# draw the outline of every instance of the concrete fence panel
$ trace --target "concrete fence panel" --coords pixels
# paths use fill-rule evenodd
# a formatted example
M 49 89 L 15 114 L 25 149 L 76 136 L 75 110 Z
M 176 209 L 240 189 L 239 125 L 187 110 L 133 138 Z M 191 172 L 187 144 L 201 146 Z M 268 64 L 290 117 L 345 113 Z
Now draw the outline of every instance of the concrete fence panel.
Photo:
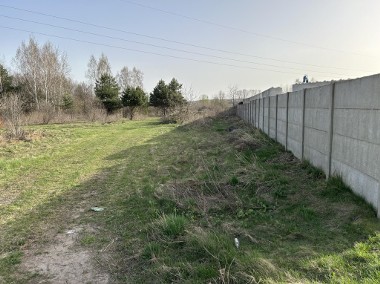
M 262 131 L 264 128 L 264 98 L 260 98 L 259 103 L 260 101 L 260 109 L 259 113 L 260 111 L 259 123 L 259 127 Z
M 377 75 L 358 79 L 340 82 L 336 83 L 334 106 L 333 141 L 332 146 L 332 172 L 341 175 L 344 181 L 353 188 L 354 191 L 379 210 L 380 192 L 379 184 L 380 178 L 380 75 Z
M 269 137 L 273 138 L 271 139 L 276 139 L 277 123 L 276 117 L 277 113 L 277 99 L 276 101 L 277 96 L 271 96 L 267 98 L 269 99 Z
M 263 129 L 262 127 L 263 132 L 267 134 L 268 136 L 269 119 L 269 97 L 265 97 L 264 99 L 263 97 Z
M 329 107 L 331 99 L 333 84 L 317 88 L 307 89 L 305 96 L 305 101 L 304 146 L 304 159 L 305 159 L 311 162 L 316 166 L 322 169 L 327 173 L 329 169 L 329 126 L 330 124 Z
M 293 153 L 297 158 L 302 159 L 302 138 L 303 104 L 303 100 L 304 90 L 295 92 L 289 93 L 288 111 L 288 130 L 287 145 L 287 149 L 293 152 Z
M 277 141 L 283 145 L 285 146 L 286 145 L 287 135 L 287 100 L 288 94 L 278 95 L 277 119 Z

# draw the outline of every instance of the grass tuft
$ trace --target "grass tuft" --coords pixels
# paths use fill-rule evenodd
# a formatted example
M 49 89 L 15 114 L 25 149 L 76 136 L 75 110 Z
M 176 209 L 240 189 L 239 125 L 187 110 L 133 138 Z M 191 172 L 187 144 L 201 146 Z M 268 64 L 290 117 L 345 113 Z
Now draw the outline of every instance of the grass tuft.
M 167 214 L 169 215 L 162 214 L 157 222 L 159 227 L 163 234 L 167 236 L 172 238 L 176 238 L 184 234 L 185 230 L 186 221 L 187 221 L 185 217 L 181 215 L 178 215 L 175 213 L 171 214 Z
M 305 160 L 301 162 L 301 168 L 305 170 L 309 176 L 310 176 L 315 179 L 322 179 L 326 178 L 326 176 L 322 169 L 320 169 L 312 165 L 309 161 Z

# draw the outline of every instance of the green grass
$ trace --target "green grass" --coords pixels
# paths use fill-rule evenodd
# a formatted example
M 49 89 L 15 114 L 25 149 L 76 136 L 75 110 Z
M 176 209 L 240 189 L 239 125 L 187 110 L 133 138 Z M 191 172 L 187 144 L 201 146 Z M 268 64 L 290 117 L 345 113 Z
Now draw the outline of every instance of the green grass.
M 151 120 L 101 125 L 93 124 L 56 125 L 33 127 L 40 135 L 37 140 L 7 144 L 0 149 L 0 242 L 0 282 L 13 283 L 26 283 L 35 276 L 20 270 L 23 253 L 34 245 L 50 241 L 57 234 L 67 229 L 68 224 L 83 225 L 98 229 L 81 234 L 78 245 L 97 253 L 98 258 L 102 258 L 101 252 L 112 256 L 99 268 L 111 273 L 112 283 L 374 283 L 380 282 L 380 225 L 372 208 L 351 193 L 341 180 L 335 177 L 326 181 L 323 174 L 308 163 L 299 162 L 281 146 L 258 131 L 249 128 L 237 119 L 223 117 L 179 127 Z M 105 207 L 104 211 L 95 213 L 89 209 L 94 206 Z M 234 237 L 240 240 L 239 249 L 234 246 Z M 81 211 L 79 219 L 72 216 Z

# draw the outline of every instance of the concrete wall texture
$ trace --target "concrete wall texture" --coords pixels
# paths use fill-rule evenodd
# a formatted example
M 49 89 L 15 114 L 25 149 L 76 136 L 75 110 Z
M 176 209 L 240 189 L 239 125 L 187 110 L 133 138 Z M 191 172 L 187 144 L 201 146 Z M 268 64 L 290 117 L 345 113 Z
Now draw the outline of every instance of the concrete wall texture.
M 318 87 L 331 84 L 334 81 L 325 81 L 321 82 L 317 82 L 303 83 L 293 84 L 292 87 L 292 92 L 302 90 L 307 88 L 311 88 Z
M 352 188 L 354 192 L 362 197 L 377 210 L 378 217 L 380 217 L 380 74 L 357 79 L 325 83 L 312 88 L 300 88 L 296 91 L 283 94 L 281 88 L 272 88 L 260 94 L 244 100 L 242 104 L 238 105 L 237 114 L 246 122 L 260 129 L 269 136 L 283 145 L 301 160 L 307 160 L 325 172 L 327 177 L 334 175 L 339 175 Z

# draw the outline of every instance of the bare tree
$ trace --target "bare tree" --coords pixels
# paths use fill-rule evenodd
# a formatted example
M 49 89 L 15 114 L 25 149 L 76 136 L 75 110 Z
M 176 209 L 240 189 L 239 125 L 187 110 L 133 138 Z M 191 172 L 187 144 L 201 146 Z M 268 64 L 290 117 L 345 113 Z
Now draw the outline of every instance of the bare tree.
M 96 110 L 103 107 L 101 107 L 101 103 L 93 94 L 93 90 L 92 86 L 82 82 L 83 83 L 76 84 L 74 85 L 73 90 L 74 105 L 76 109 L 77 112 L 85 115 L 86 117 L 91 119 L 95 110 Z
M 88 63 L 87 66 L 86 76 L 89 81 L 90 85 L 94 88 L 96 81 L 100 79 L 102 75 L 106 74 L 108 75 L 112 75 L 111 68 L 108 58 L 103 52 L 98 60 L 97 60 L 94 55 L 91 55 Z
M 69 68 L 65 54 L 60 54 L 59 50 L 49 42 L 45 43 L 41 48 L 33 38 L 30 38 L 28 44 L 22 43 L 18 49 L 14 60 L 16 64 L 19 73 L 18 80 L 25 88 L 31 97 L 33 97 L 37 109 L 40 109 L 41 105 L 41 98 L 44 102 L 44 106 L 50 104 L 55 107 L 60 106 L 62 100 L 67 86 L 66 82 L 68 81 L 67 77 L 69 72 Z
M 87 79 L 92 83 L 90 84 L 94 84 L 97 78 L 97 61 L 94 56 L 95 55 L 91 55 L 89 61 L 87 65 L 87 70 L 86 75 Z
M 260 90 L 253 89 L 249 90 L 245 89 L 240 89 L 242 90 L 237 90 L 236 97 L 239 100 L 243 100 L 249 97 L 251 97 L 255 95 L 260 93 Z
M 52 99 L 50 97 L 52 93 L 54 81 L 54 77 L 56 76 L 58 63 L 57 60 L 57 50 L 55 50 L 51 43 L 47 42 L 49 43 L 44 44 L 41 50 L 41 59 L 43 68 L 41 68 L 41 80 L 42 90 L 44 95 L 45 105 Z
M 224 101 L 226 97 L 226 95 L 223 91 L 219 91 L 217 97 L 218 98 L 220 102 Z
M 55 85 L 57 89 L 55 92 L 59 96 L 55 98 L 56 103 L 54 104 L 60 104 L 63 98 L 72 88 L 72 84 L 70 79 L 69 78 L 69 74 L 70 70 L 66 53 L 62 53 L 64 54 L 60 54 L 60 59 L 58 67 L 56 79 L 56 83 Z
M 107 57 L 107 56 L 102 53 L 97 63 L 97 78 L 95 79 L 99 79 L 102 75 L 106 74 L 108 75 L 112 75 L 111 68 L 111 66 Z
M 116 76 L 118 83 L 121 89 L 121 90 L 125 90 L 127 87 L 132 85 L 131 75 L 129 70 L 127 66 L 124 66 L 121 70 Z
M 20 74 L 19 78 L 24 85 L 27 91 L 33 98 L 38 109 L 39 107 L 39 88 L 41 81 L 41 69 L 40 65 L 41 61 L 41 57 L 39 48 L 38 44 L 35 39 L 31 37 L 28 43 L 22 42 L 21 46 L 17 49 L 16 56 L 14 60 L 16 64 L 17 69 Z
M 116 76 L 119 85 L 121 89 L 121 90 L 125 90 L 127 87 L 131 87 L 135 88 L 139 87 L 139 88 L 143 89 L 143 72 L 135 67 L 134 66 L 132 70 L 129 70 L 127 66 L 124 66 L 121 70 Z
M 235 102 L 237 95 L 238 90 L 238 86 L 236 85 L 232 85 L 228 87 L 229 91 L 229 96 L 232 100 L 233 104 L 233 106 L 235 106 Z
M 136 88 L 138 87 L 143 88 L 143 72 L 135 67 L 133 67 L 132 72 L 132 86 Z
M 186 100 L 190 103 L 192 103 L 196 101 L 198 97 L 195 93 L 195 92 L 192 86 L 188 87 L 183 87 L 182 93 Z

